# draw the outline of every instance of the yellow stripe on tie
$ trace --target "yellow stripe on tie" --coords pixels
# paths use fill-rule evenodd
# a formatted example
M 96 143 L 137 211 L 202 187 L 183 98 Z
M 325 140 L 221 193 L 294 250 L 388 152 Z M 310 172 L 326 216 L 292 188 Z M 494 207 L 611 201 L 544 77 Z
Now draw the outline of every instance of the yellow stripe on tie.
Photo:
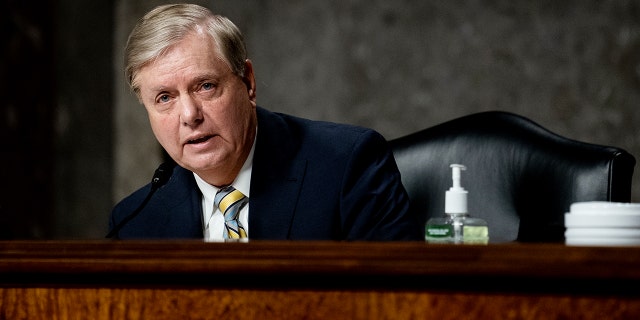
M 219 207 L 222 213 L 225 213 L 228 207 L 232 204 L 244 197 L 244 195 L 240 192 L 238 190 L 234 190 L 223 198 L 220 203 Z

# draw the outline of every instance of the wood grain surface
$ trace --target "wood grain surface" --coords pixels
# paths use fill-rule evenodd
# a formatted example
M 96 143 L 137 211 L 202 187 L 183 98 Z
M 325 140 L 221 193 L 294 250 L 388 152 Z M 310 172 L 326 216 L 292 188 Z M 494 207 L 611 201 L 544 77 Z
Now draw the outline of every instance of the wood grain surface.
M 421 243 L 288 242 L 210 243 L 190 241 L 0 241 L 0 319 L 216 319 L 224 317 L 234 319 L 632 319 L 640 315 L 640 247 L 574 247 L 555 244 L 515 244 L 476 246 L 432 245 Z

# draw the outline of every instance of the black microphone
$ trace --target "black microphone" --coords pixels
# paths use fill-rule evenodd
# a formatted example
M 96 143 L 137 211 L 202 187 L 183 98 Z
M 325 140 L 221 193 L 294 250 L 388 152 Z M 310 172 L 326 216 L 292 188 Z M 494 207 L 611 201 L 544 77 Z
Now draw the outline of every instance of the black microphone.
M 110 231 L 106 236 L 106 238 L 111 238 L 117 235 L 122 228 L 130 221 L 141 212 L 151 198 L 154 193 L 169 180 L 172 174 L 174 168 L 176 164 L 172 159 L 161 164 L 155 171 L 153 177 L 151 181 L 151 188 L 149 192 L 144 200 L 132 213 L 127 216 Z

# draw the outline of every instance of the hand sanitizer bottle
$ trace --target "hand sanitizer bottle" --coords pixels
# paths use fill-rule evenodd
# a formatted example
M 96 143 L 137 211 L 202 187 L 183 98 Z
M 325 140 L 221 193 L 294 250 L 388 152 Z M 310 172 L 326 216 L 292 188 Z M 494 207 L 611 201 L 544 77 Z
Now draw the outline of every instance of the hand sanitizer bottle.
M 487 223 L 482 219 L 470 217 L 467 208 L 467 197 L 468 193 L 461 185 L 461 171 L 466 169 L 465 165 L 457 164 L 451 164 L 453 185 L 445 194 L 445 217 L 432 218 L 427 221 L 425 228 L 425 240 L 430 243 L 479 244 L 488 244 L 489 235 Z

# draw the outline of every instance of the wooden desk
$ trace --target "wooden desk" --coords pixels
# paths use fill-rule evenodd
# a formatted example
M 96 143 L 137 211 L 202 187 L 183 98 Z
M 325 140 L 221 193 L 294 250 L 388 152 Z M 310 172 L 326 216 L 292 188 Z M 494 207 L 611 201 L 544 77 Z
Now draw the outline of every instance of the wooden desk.
M 431 245 L 423 243 L 260 242 L 238 243 L 206 243 L 198 241 L 167 241 L 153 242 L 111 241 L 0 241 L 0 319 L 198 319 L 227 317 L 231 319 L 564 319 L 631 319 L 640 317 L 640 247 L 570 247 L 559 244 L 515 244 L 480 246 Z

